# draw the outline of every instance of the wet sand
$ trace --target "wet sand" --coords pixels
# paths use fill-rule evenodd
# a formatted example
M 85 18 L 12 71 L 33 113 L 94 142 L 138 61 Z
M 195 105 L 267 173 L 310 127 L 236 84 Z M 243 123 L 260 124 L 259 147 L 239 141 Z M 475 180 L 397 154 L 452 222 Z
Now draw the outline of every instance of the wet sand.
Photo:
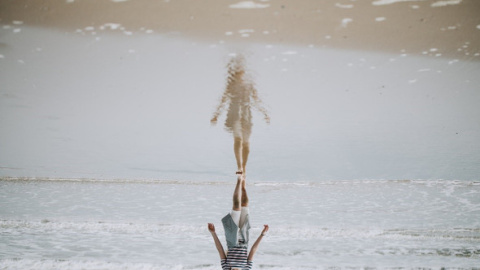
M 473 0 L 427 1 L 397 1 L 393 0 L 361 1 L 327 1 L 303 0 L 300 5 L 298 0 L 262 1 L 228 1 L 212 0 L 198 1 L 176 0 L 151 1 L 147 0 L 115 1 L 98 0 L 94 1 L 54 0 L 37 1 L 23 0 L 10 0 L 0 2 L 0 23 L 5 26 L 21 22 L 29 26 L 38 26 L 56 28 L 67 31 L 96 27 L 124 34 L 131 35 L 140 31 L 200 38 L 216 42 L 255 42 L 298 45 L 354 50 L 378 51 L 437 57 L 445 57 L 476 61 L 480 59 L 480 2 Z

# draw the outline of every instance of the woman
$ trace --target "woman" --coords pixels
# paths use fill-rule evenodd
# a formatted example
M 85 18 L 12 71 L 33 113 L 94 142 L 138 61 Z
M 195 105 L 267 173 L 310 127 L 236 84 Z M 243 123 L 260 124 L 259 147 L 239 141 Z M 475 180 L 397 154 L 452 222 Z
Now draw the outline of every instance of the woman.
M 252 269 L 253 261 L 254 256 L 263 238 L 269 230 L 269 226 L 265 224 L 261 233 L 248 252 L 250 223 L 249 218 L 249 201 L 246 190 L 246 182 L 243 175 L 237 175 L 237 183 L 233 195 L 233 204 L 231 212 L 221 219 L 225 233 L 225 237 L 228 249 L 225 251 L 216 233 L 215 227 L 213 223 L 208 223 L 208 229 L 212 236 L 221 260 L 222 270 L 232 270 L 236 269 L 241 270 L 245 270 Z
M 246 78 L 244 64 L 244 59 L 240 54 L 231 59 L 227 66 L 228 70 L 227 86 L 222 96 L 221 101 L 212 117 L 211 122 L 214 125 L 217 121 L 219 116 L 223 111 L 228 103 L 228 109 L 225 124 L 226 129 L 233 134 L 234 140 L 234 151 L 237 164 L 237 169 L 236 174 L 243 175 L 246 173 L 246 168 L 249 152 L 249 139 L 252 127 L 252 121 L 251 108 L 254 107 L 263 114 L 266 122 L 269 123 L 270 119 L 265 108 L 262 105 L 257 92 L 253 84 Z

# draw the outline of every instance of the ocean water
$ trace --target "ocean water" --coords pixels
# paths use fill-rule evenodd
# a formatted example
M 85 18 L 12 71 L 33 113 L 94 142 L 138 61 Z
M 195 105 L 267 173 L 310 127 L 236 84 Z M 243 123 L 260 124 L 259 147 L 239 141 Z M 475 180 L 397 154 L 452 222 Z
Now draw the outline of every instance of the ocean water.
M 208 222 L 215 222 L 223 242 L 220 220 L 230 210 L 235 167 L 231 134 L 224 131 L 222 117 L 216 127 L 211 127 L 209 121 L 225 87 L 226 65 L 232 53 L 243 52 L 255 83 L 272 119 L 270 126 L 261 122 L 261 115 L 255 113 L 247 175 L 254 239 L 264 224 L 270 224 L 269 236 L 262 242 L 254 263 L 256 269 L 397 269 L 430 268 L 474 269 L 479 267 L 480 255 L 480 105 L 480 63 L 472 53 L 471 59 L 451 59 L 429 55 L 414 56 L 405 51 L 394 53 L 342 51 L 326 47 L 198 41 L 186 38 L 176 33 L 163 34 L 131 32 L 121 34 L 90 27 L 72 32 L 32 27 L 17 23 L 1 26 L 0 72 L 0 269 L 220 269 L 219 259 L 206 226 Z
M 0 181 L 0 235 L 0 264 L 3 269 L 220 269 L 220 264 L 215 247 L 207 228 L 207 223 L 215 222 L 220 240 L 225 241 L 220 220 L 229 211 L 235 180 L 233 176 L 231 181 L 209 182 L 115 180 L 105 181 L 91 179 L 49 180 L 5 179 Z M 260 247 L 254 261 L 255 269 L 397 269 L 430 268 L 475 269 L 480 259 L 480 182 L 458 181 L 363 181 L 280 182 L 260 182 L 248 183 L 252 223 L 252 240 L 258 236 L 264 224 L 269 224 L 270 230 Z

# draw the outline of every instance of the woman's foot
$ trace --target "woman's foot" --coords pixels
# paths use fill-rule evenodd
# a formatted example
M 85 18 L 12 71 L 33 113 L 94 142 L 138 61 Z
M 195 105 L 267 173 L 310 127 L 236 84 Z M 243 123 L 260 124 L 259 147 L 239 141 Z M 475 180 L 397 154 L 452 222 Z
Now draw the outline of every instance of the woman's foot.
M 237 174 L 237 181 L 243 182 L 242 185 L 243 187 L 244 185 L 245 179 L 243 175 L 241 174 Z

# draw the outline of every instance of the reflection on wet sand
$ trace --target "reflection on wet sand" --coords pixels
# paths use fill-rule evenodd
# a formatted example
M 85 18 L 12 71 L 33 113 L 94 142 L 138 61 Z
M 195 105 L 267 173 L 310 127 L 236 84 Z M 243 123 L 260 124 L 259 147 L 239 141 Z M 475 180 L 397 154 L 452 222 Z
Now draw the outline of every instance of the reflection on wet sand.
M 225 127 L 227 131 L 232 133 L 234 137 L 234 151 L 238 167 L 237 174 L 241 174 L 245 172 L 249 151 L 249 140 L 252 128 L 252 119 L 251 108 L 253 107 L 263 114 L 265 122 L 270 123 L 270 118 L 267 111 L 264 107 L 253 82 L 246 73 L 245 68 L 245 58 L 241 55 L 236 55 L 231 59 L 227 65 L 228 74 L 226 87 L 219 104 L 211 119 L 211 124 L 216 124 L 218 118 L 225 109 L 228 102 L 228 109 L 225 123 Z

